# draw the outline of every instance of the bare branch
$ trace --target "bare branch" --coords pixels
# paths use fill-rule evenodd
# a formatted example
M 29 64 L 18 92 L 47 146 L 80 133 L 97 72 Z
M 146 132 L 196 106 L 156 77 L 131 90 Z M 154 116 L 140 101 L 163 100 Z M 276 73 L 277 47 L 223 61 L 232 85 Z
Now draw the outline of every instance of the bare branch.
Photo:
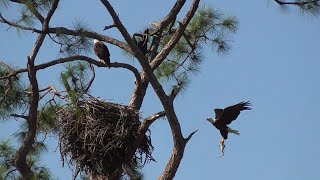
M 39 89 L 39 92 L 43 92 L 48 90 L 51 89 L 51 86 L 48 86 L 48 87 L 41 89 Z
M 77 56 L 72 56 L 64 58 L 60 58 L 55 60 L 50 61 L 46 63 L 40 64 L 36 66 L 35 67 L 36 70 L 46 69 L 47 68 L 58 64 L 70 62 L 78 60 L 82 60 L 95 65 L 99 67 L 107 67 L 106 64 L 102 63 L 91 58 L 86 56 L 76 55 Z M 113 62 L 115 63 L 111 63 L 111 67 L 116 68 L 123 68 L 128 70 L 132 72 L 135 76 L 137 83 L 140 84 L 141 82 L 141 77 L 139 71 L 134 67 L 128 64 L 124 63 Z M 21 68 L 23 69 L 19 69 L 5 76 L 1 77 L 0 76 L 0 80 L 6 79 L 21 73 L 26 72 L 29 70 L 26 68 Z
M 145 134 L 148 129 L 153 122 L 160 118 L 165 116 L 166 115 L 165 111 L 161 111 L 146 118 L 140 126 L 139 131 L 140 134 Z
M 120 20 L 118 16 L 112 6 L 109 2 L 110 1 L 104 0 L 100 0 L 106 8 L 111 16 L 114 22 L 114 23 L 119 30 L 122 35 L 127 43 L 129 44 L 131 50 L 128 52 L 131 52 L 136 58 L 141 60 L 148 64 L 149 65 L 147 62 L 147 59 L 144 55 L 139 49 L 137 45 L 136 45 L 128 32 Z
M 43 33 L 38 36 L 33 49 L 30 56 L 28 56 L 28 66 L 27 68 L 28 72 L 28 76 L 31 88 L 30 104 L 28 117 L 27 120 L 28 129 L 25 137 L 23 141 L 21 146 L 17 152 L 14 158 L 14 164 L 23 179 L 31 179 L 34 173 L 32 171 L 30 167 L 26 162 L 26 158 L 30 151 L 34 142 L 37 131 L 37 120 L 39 100 L 40 96 L 38 83 L 36 75 L 35 60 L 45 38 L 46 34 Z M 59 0 L 55 0 L 52 5 L 49 11 L 47 16 L 44 21 L 42 26 L 42 30 L 46 31 L 49 27 L 49 23 L 52 16 L 58 6 Z
M 115 45 L 120 48 L 128 52 L 132 53 L 131 49 L 125 44 L 122 42 L 116 39 L 91 31 L 81 31 L 69 29 L 64 27 L 60 27 L 48 28 L 49 29 L 45 31 L 38 29 L 21 25 L 8 20 L 3 17 L 0 12 L 0 22 L 4 23 L 9 25 L 20 29 L 38 33 L 55 34 L 61 34 L 77 36 L 85 36 L 89 38 L 97 39 L 101 41 L 102 41 Z M 114 26 L 116 25 L 112 25 L 110 26 Z
M 95 72 L 94 68 L 92 64 L 90 64 L 90 69 L 92 73 L 92 77 L 89 82 L 84 91 L 84 92 L 88 92 L 88 91 L 90 88 L 95 78 Z
M 43 32 L 34 28 L 29 27 L 21 25 L 17 23 L 15 23 L 11 21 L 10 21 L 3 17 L 1 13 L 0 14 L 0 22 L 4 23 L 17 28 L 19 29 L 26 30 L 34 32 L 39 32 L 37 33 Z
M 147 59 L 139 49 L 132 39 L 131 37 L 122 23 L 119 18 L 115 11 L 109 2 L 110 1 L 104 0 L 100 0 L 104 5 L 110 14 L 114 22 L 122 35 L 132 50 L 133 55 L 136 57 L 143 68 L 148 78 L 148 79 L 153 87 L 155 92 L 156 92 L 160 99 L 162 99 L 166 102 L 167 96 L 161 85 L 153 73 L 152 69 L 151 68 Z
M 158 24 L 158 28 L 157 31 L 161 33 L 162 33 L 163 30 L 171 23 L 175 20 L 177 15 L 180 11 L 184 5 L 186 1 L 187 0 L 177 0 L 177 1 L 166 17 Z
M 40 100 L 44 98 L 49 92 L 53 90 L 53 85 L 48 86 L 47 88 L 41 89 L 40 88 L 39 93 L 42 92 L 47 91 L 42 95 L 41 96 L 39 99 Z
M 189 10 L 185 16 L 179 27 L 170 40 L 167 44 L 162 50 L 154 59 L 152 62 L 151 66 L 154 71 L 164 60 L 168 55 L 170 52 L 178 42 L 183 34 L 187 26 L 191 20 L 195 13 L 198 7 L 200 0 L 194 0 Z
M 185 145 L 183 142 L 183 138 L 181 130 L 180 124 L 174 110 L 172 102 L 166 94 L 164 90 L 159 82 L 155 76 L 151 68 L 147 59 L 138 48 L 131 38 L 127 31 L 121 22 L 110 3 L 105 0 L 99 0 L 103 3 L 113 19 L 114 22 L 124 38 L 132 49 L 133 53 L 138 60 L 146 74 L 148 80 L 151 84 L 154 90 L 162 104 L 165 110 L 171 129 L 173 136 L 174 144 L 174 148 L 173 152 L 178 152 L 179 156 L 170 157 L 173 158 L 173 166 L 167 167 L 163 175 L 163 179 L 172 179 L 174 176 L 178 168 L 182 158 Z M 134 143 L 137 148 L 140 143 L 142 139 L 138 138 Z M 130 149 L 128 155 L 132 155 L 135 153 L 136 149 Z
M 21 118 L 26 120 L 29 118 L 27 116 L 16 114 L 11 114 L 10 116 L 14 117 L 15 118 Z
M 17 171 L 17 169 L 13 169 L 7 172 L 5 178 L 4 176 L 4 180 L 6 180 L 10 175 L 11 174 L 15 171 Z
M 116 39 L 91 31 L 81 31 L 73 30 L 63 27 L 57 27 L 53 28 L 49 28 L 48 33 L 57 34 L 61 34 L 79 36 L 84 36 L 89 38 L 96 39 L 115 45 L 124 50 L 128 52 L 132 53 L 131 49 L 124 43 Z
M 116 25 L 114 24 L 106 26 L 105 26 L 103 30 L 103 31 L 116 27 Z
M 50 9 L 44 22 L 44 24 L 47 24 L 48 25 L 50 20 L 51 20 L 52 17 L 54 13 L 57 8 L 59 1 L 60 0 L 55 0 L 52 5 Z M 50 28 L 48 26 L 47 25 L 46 29 Z
M 145 97 L 146 91 L 148 87 L 149 82 L 147 80 L 146 75 L 143 71 L 141 74 L 141 84 L 139 84 L 137 83 L 135 88 L 132 94 L 132 96 L 129 105 L 131 107 L 138 110 L 141 108 L 144 97 Z
M 159 23 L 155 23 L 157 24 L 157 31 L 151 33 L 151 36 L 153 36 L 150 48 L 149 49 L 151 53 L 150 54 L 148 58 L 150 60 L 154 59 L 157 53 L 160 42 L 161 35 L 163 31 L 171 22 L 172 27 L 173 26 L 177 15 L 180 11 L 186 1 L 184 0 L 178 0 L 168 14 L 164 19 L 164 20 Z M 144 72 L 142 72 L 142 85 L 136 87 L 132 95 L 132 97 L 130 101 L 130 106 L 131 106 L 137 109 L 140 109 L 143 99 L 144 96 L 148 87 L 149 82 L 146 77 Z
M 186 144 L 198 130 L 199 129 L 196 130 L 189 134 L 189 135 L 186 139 L 185 137 Z
M 299 6 L 308 4 L 317 3 L 320 1 L 320 0 L 306 1 L 300 1 L 290 2 L 286 2 L 278 0 L 273 0 L 280 5 L 297 5 Z

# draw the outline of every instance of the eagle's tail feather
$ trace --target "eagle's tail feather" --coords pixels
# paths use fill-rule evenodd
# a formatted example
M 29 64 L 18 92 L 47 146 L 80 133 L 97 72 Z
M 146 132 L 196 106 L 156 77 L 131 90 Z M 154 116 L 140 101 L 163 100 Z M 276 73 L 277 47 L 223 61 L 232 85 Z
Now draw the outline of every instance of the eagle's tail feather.
M 239 131 L 229 128 L 228 127 L 228 132 L 231 133 L 238 135 L 240 135 Z

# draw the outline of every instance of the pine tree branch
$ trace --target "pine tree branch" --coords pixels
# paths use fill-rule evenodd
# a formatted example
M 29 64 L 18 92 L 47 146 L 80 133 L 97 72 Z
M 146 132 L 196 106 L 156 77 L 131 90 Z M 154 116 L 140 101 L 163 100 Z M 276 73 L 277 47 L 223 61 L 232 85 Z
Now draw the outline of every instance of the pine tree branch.
M 162 112 L 159 112 L 150 116 L 145 119 L 144 120 L 142 124 L 140 125 L 139 129 L 139 133 L 144 135 L 147 131 L 151 124 L 157 120 L 158 119 L 165 116 L 166 115 L 165 111 L 160 111 Z
M 112 18 L 114 22 L 114 23 L 122 35 L 123 37 L 130 47 L 131 50 L 128 52 L 130 52 L 138 59 L 140 59 L 146 62 L 147 62 L 147 59 L 144 55 L 139 49 L 135 42 L 133 40 L 128 32 L 120 20 L 118 16 L 112 6 L 109 2 L 110 1 L 104 0 L 100 0 L 104 6 L 105 6 Z
M 189 135 L 186 139 L 185 137 L 186 144 L 198 130 L 199 129 L 196 130 L 189 134 Z
M 61 34 L 77 36 L 84 36 L 88 38 L 98 39 L 98 40 L 102 41 L 115 45 L 124 50 L 128 52 L 132 53 L 130 47 L 127 46 L 127 45 L 120 41 L 116 39 L 91 31 L 82 31 L 74 30 L 63 27 L 59 27 L 47 28 L 49 29 L 45 31 L 31 27 L 24 26 L 13 22 L 8 20 L 1 15 L 1 12 L 0 15 L 0 22 L 4 23 L 17 28 L 20 29 L 37 33 L 56 34 Z
M 174 144 L 174 148 L 168 164 L 165 170 L 160 179 L 173 179 L 176 173 L 182 159 L 184 150 L 186 143 L 184 140 L 181 130 L 180 124 L 174 110 L 173 103 L 170 98 L 165 92 L 161 85 L 155 76 L 153 70 L 150 66 L 148 61 L 133 41 L 109 2 L 110 1 L 104 0 L 100 0 L 104 5 L 108 11 L 117 27 L 124 38 L 131 48 L 135 57 L 137 58 L 144 71 L 146 74 L 148 81 L 149 81 L 162 104 L 166 113 L 168 120 L 172 133 Z M 190 22 L 191 18 L 195 12 L 198 6 L 200 0 L 194 0 L 190 10 L 187 14 L 182 24 L 179 28 L 174 37 L 178 40 L 177 36 L 180 35 L 181 38 L 182 33 L 186 27 L 188 22 Z M 134 154 L 136 149 L 129 149 L 129 158 Z M 137 148 L 140 143 L 137 139 L 134 143 Z M 167 56 L 169 52 L 162 54 Z M 160 58 L 165 58 L 164 56 Z
M 35 16 L 41 23 L 42 24 L 43 24 L 45 19 L 44 18 L 36 9 L 34 5 L 34 3 L 32 3 L 32 7 L 28 7 L 26 4 L 26 1 L 24 0 L 11 0 L 9 1 L 13 2 L 26 5 L 27 7 Z
M 34 144 L 37 131 L 37 120 L 39 100 L 40 95 L 39 94 L 39 87 L 36 75 L 35 60 L 46 36 L 46 34 L 41 33 L 38 37 L 36 41 L 33 49 L 30 56 L 28 56 L 28 76 L 31 88 L 30 104 L 29 108 L 29 112 L 27 120 L 27 124 L 28 128 L 26 135 L 21 145 L 14 158 L 14 164 L 17 169 L 21 175 L 22 179 L 31 180 L 34 173 L 29 165 L 26 159 L 31 149 L 33 144 Z M 58 6 L 59 0 L 54 0 L 54 1 L 44 21 L 42 26 L 42 30 L 45 31 L 49 28 L 49 23 L 51 18 Z
M 35 67 L 36 71 L 45 69 L 56 65 L 59 64 L 70 62 L 78 60 L 82 60 L 95 65 L 99 67 L 107 67 L 106 64 L 100 62 L 89 57 L 80 55 L 75 55 L 77 56 L 70 56 L 65 58 L 61 58 L 50 61 L 46 63 L 40 64 L 36 66 Z M 115 63 L 111 63 L 111 67 L 116 68 L 123 68 L 128 70 L 132 72 L 134 75 L 138 84 L 141 84 L 141 77 L 139 72 L 136 68 L 129 64 L 123 63 L 113 62 Z M 25 72 L 29 71 L 28 70 L 27 68 L 21 68 L 5 76 L 1 77 L 0 76 L 0 80 L 7 79 L 18 74 Z
M 157 30 L 159 34 L 162 34 L 163 30 L 171 23 L 176 19 L 176 17 L 181 10 L 184 5 L 186 1 L 187 0 L 177 0 L 175 4 L 168 14 L 167 15 L 162 21 L 158 23 L 158 28 Z
M 169 26 L 169 30 L 171 29 L 175 22 L 177 16 L 179 12 L 180 12 L 186 1 L 187 0 L 177 0 L 175 4 L 167 15 L 161 22 L 157 23 L 157 31 L 151 34 L 152 35 L 154 35 L 153 42 L 152 40 L 150 51 L 153 52 L 157 52 L 157 50 L 159 46 L 161 35 L 166 27 Z M 149 59 L 154 59 L 154 55 L 157 53 L 153 53 L 155 54 Z
M 105 26 L 103 30 L 103 31 L 116 27 L 116 25 L 114 24 L 106 26 Z
M 158 24 L 158 28 L 156 32 L 152 33 L 153 38 L 150 47 L 150 52 L 151 52 L 148 58 L 149 62 L 150 61 L 156 56 L 160 43 L 161 35 L 162 34 L 164 29 L 169 25 L 173 26 L 176 19 L 178 13 L 180 12 L 186 1 L 184 0 L 178 0 L 164 19 L 164 20 L 159 23 Z M 147 77 L 144 72 L 141 73 L 142 81 L 142 85 L 138 87 L 137 86 L 132 94 L 132 96 L 129 105 L 134 108 L 136 109 L 140 109 L 149 84 L 149 80 L 148 82 Z
M 92 76 L 89 82 L 84 91 L 85 92 L 87 93 L 89 90 L 91 86 L 94 81 L 95 77 L 95 72 L 94 68 L 92 64 L 90 64 L 90 69 L 92 73 Z
M 306 0 L 308 1 L 300 1 L 290 2 L 286 2 L 278 0 L 274 0 L 277 4 L 282 5 L 295 5 L 300 6 L 313 3 L 318 3 L 320 0 L 316 0 L 310 1 Z
M 154 71 L 164 60 L 172 50 L 176 44 L 177 44 L 184 32 L 187 26 L 191 20 L 195 13 L 198 8 L 198 7 L 200 0 L 194 0 L 189 10 L 185 16 L 182 22 L 180 23 L 179 27 L 172 37 L 166 45 L 162 50 L 154 59 L 152 62 L 151 66 Z
M 28 116 L 21 115 L 17 114 L 12 114 L 9 116 L 16 118 L 21 118 L 27 120 L 28 118 Z
M 174 140 L 174 147 L 169 160 L 164 171 L 159 179 L 161 180 L 168 179 L 173 179 L 179 167 L 181 160 L 182 160 L 185 147 L 188 141 L 184 141 L 181 130 L 180 124 L 174 110 L 173 103 L 172 99 L 169 96 L 168 100 L 171 103 L 166 103 L 164 107 L 172 132 Z M 153 70 L 158 66 L 159 66 L 182 36 L 184 31 L 194 15 L 198 7 L 200 0 L 193 0 L 192 4 L 189 10 L 183 20 L 178 29 L 163 50 L 156 57 L 154 62 L 152 62 L 152 66 Z
M 26 30 L 39 33 L 43 33 L 42 32 L 41 30 L 37 30 L 37 29 L 24 26 L 17 23 L 15 23 L 11 21 L 10 21 L 3 17 L 1 13 L 0 14 L 0 22 L 2 23 L 9 24 L 7 25 L 15 27 L 19 29 Z
M 4 180 L 7 180 L 5 179 L 9 178 L 10 174 L 14 173 L 14 172 L 18 170 L 14 168 L 14 169 L 11 170 L 7 172 L 4 178 Z
M 81 31 L 73 30 L 63 27 L 57 27 L 53 28 L 48 29 L 48 33 L 55 34 L 61 34 L 77 36 L 83 36 L 94 39 L 97 39 L 101 41 L 107 42 L 107 43 L 115 45 L 124 50 L 128 52 L 132 53 L 131 49 L 124 43 L 116 39 L 91 31 Z

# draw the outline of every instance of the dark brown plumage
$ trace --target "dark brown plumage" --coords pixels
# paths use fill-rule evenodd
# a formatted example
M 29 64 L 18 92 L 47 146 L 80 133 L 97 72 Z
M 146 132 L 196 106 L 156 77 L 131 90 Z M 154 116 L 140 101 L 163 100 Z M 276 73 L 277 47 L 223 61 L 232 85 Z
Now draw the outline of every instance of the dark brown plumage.
M 215 126 L 220 132 L 223 138 L 226 139 L 228 138 L 228 133 L 233 133 L 239 135 L 239 132 L 228 127 L 227 125 L 229 124 L 236 119 L 239 115 L 241 111 L 245 110 L 249 110 L 251 109 L 250 107 L 251 105 L 249 101 L 245 102 L 241 102 L 235 105 L 227 107 L 228 108 L 222 109 L 214 109 L 215 113 L 216 114 L 215 119 L 209 118 L 206 119 Z
M 143 34 L 137 33 L 134 34 L 133 37 L 134 42 L 136 43 L 138 47 L 145 56 L 148 52 L 148 46 L 147 48 L 149 38 L 148 37 L 149 31 L 150 30 L 146 29 Z M 140 40 L 138 40 L 137 41 L 137 37 L 139 37 L 138 39 L 140 38 Z
M 94 39 L 94 51 L 97 56 L 98 56 L 99 60 L 99 61 L 105 63 L 110 69 L 110 54 L 108 49 L 106 45 L 102 42 L 98 40 Z

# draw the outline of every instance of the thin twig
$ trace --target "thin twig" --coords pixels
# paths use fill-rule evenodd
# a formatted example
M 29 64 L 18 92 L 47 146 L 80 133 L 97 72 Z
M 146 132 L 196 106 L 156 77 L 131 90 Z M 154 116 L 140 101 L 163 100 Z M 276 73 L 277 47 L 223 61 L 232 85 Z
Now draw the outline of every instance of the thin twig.
M 86 93 L 87 93 L 91 86 L 95 78 L 95 72 L 94 68 L 92 64 L 90 64 L 90 69 L 92 73 L 92 76 L 87 86 L 84 91 Z
M 116 27 L 116 25 L 114 24 L 106 26 L 105 26 L 103 30 L 103 31 Z
M 9 171 L 8 172 L 4 178 L 4 180 L 8 179 L 6 178 L 9 177 L 9 175 L 15 171 L 17 171 L 17 169 L 13 169 Z
M 11 114 L 9 115 L 15 118 L 21 118 L 27 120 L 28 120 L 28 116 L 16 114 Z
M 180 24 L 177 30 L 166 45 L 162 50 L 161 52 L 157 54 L 157 55 L 152 62 L 151 66 L 154 71 L 160 64 L 161 64 L 171 51 L 178 42 L 185 31 L 186 28 L 189 23 L 194 15 L 198 7 L 199 3 L 200 0 L 194 0 L 192 5 L 189 10 L 185 16 L 183 20 Z
M 308 4 L 317 3 L 320 1 L 320 0 L 306 1 L 300 1 L 290 2 L 286 2 L 278 0 L 273 0 L 280 5 L 296 5 L 300 6 Z
M 161 112 L 156 113 L 146 118 L 140 126 L 139 131 L 140 134 L 145 134 L 147 130 L 153 122 L 160 118 L 165 116 L 166 115 L 165 111 L 161 111 Z
M 192 137 L 198 130 L 199 129 L 196 130 L 189 134 L 190 135 L 186 138 L 185 139 L 186 142 L 188 142 Z

